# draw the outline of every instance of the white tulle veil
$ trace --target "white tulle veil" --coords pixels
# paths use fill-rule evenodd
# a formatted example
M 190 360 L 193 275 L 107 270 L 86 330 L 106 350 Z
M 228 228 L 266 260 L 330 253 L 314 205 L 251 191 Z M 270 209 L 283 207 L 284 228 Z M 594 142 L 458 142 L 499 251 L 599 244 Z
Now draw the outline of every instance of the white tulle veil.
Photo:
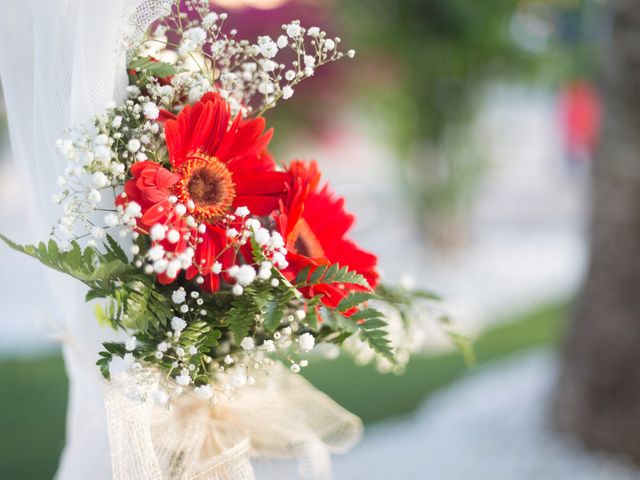
M 55 153 L 55 142 L 65 128 L 83 123 L 109 103 L 122 97 L 126 83 L 126 39 L 135 33 L 132 20 L 139 25 L 149 24 L 171 0 L 0 0 L 0 74 L 7 107 L 13 157 L 26 182 L 25 191 L 30 199 L 33 236 L 30 242 L 46 239 L 53 224 L 60 215 L 59 207 L 50 200 L 57 187 L 55 180 L 65 166 L 65 160 Z M 100 345 L 112 333 L 95 323 L 91 307 L 84 304 L 82 285 L 59 274 L 50 273 L 50 283 L 58 303 L 58 313 L 54 317 L 62 319 L 64 357 L 70 384 L 65 448 L 56 478 L 67 480 L 112 478 L 101 382 L 95 362 Z

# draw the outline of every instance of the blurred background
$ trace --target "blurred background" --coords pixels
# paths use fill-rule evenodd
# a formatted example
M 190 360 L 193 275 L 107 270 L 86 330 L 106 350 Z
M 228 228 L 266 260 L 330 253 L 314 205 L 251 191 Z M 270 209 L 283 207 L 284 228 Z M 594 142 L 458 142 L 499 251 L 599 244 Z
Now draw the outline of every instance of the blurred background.
M 576 310 L 571 308 L 588 273 L 590 228 L 593 173 L 604 159 L 598 152 L 608 80 L 603 73 L 604 46 L 616 39 L 616 28 L 631 29 L 639 23 L 620 26 L 605 2 L 594 0 L 221 0 L 214 2 L 230 13 L 229 23 L 249 39 L 261 34 L 279 35 L 281 25 L 294 17 L 342 37 L 343 45 L 358 51 L 355 59 L 330 65 L 296 89 L 296 95 L 267 116 L 276 131 L 272 152 L 280 159 L 317 158 L 327 178 L 359 218 L 354 236 L 365 247 L 378 253 L 386 281 L 435 290 L 448 300 L 456 331 L 473 338 L 478 365 L 470 369 L 434 325 L 429 350 L 414 359 L 403 376 L 378 375 L 374 368 L 354 366 L 349 359 L 317 360 L 305 371 L 311 381 L 364 420 L 368 430 L 362 444 L 352 454 L 336 459 L 336 478 L 471 479 L 580 479 L 640 478 L 626 457 L 638 457 L 639 440 L 628 433 L 618 435 L 610 423 L 586 429 L 592 406 L 607 410 L 606 395 L 578 408 L 570 399 L 617 387 L 570 380 L 594 366 L 580 362 L 591 352 L 574 325 L 588 309 L 583 295 Z M 0 346 L 0 478 L 35 479 L 52 477 L 64 440 L 66 389 L 64 368 L 56 341 L 62 333 L 48 311 L 47 288 L 40 266 L 7 249 L 0 248 L 0 301 L 3 307 Z M 19 181 L 21 174 L 12 164 L 4 115 L 0 113 L 0 231 L 19 240 L 32 243 Z M 616 233 L 612 230 L 594 245 L 613 244 Z M 598 433 L 609 428 L 605 437 L 626 438 L 617 442 L 598 441 Z M 638 277 L 626 275 L 627 294 L 637 296 L 631 286 Z M 562 422 L 568 410 L 577 412 L 574 421 Z M 632 327 L 627 337 L 639 340 Z M 562 385 L 573 385 L 565 396 Z M 620 381 L 638 377 L 631 372 Z

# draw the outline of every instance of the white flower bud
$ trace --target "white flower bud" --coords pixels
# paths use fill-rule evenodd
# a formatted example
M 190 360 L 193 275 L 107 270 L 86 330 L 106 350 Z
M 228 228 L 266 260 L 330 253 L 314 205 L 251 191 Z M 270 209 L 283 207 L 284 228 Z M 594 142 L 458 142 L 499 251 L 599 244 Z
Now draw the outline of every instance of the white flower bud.
M 255 349 L 255 343 L 253 338 L 251 337 L 244 337 L 241 342 L 240 345 L 244 350 L 250 351 Z
M 170 229 L 167 233 L 167 237 L 166 237 L 169 242 L 174 244 L 178 242 L 180 239 L 180 234 L 177 230 L 173 229 Z
M 177 334 L 182 332 L 186 326 L 187 325 L 186 321 L 179 317 L 174 316 L 171 321 L 171 326 L 175 333 Z
M 288 85 L 282 88 L 282 97 L 285 101 L 286 100 L 292 97 L 294 93 L 294 89 L 290 86 Z
M 100 202 L 101 198 L 101 193 L 96 190 L 91 190 L 88 195 L 88 200 L 93 203 L 97 203 Z
M 166 235 L 166 228 L 164 225 L 158 224 L 154 224 L 150 230 L 150 236 L 152 240 L 156 241 L 160 241 L 164 239 Z
M 159 109 L 155 103 L 151 102 L 147 102 L 144 106 L 143 108 L 143 112 L 145 116 L 149 119 L 154 120 L 158 118 L 159 116 Z
M 127 145 L 127 149 L 128 151 L 133 153 L 137 152 L 140 148 L 141 146 L 141 142 L 137 139 L 130 139 Z
M 315 345 L 315 338 L 311 334 L 307 332 L 298 337 L 297 341 L 302 351 L 305 352 L 312 350 Z

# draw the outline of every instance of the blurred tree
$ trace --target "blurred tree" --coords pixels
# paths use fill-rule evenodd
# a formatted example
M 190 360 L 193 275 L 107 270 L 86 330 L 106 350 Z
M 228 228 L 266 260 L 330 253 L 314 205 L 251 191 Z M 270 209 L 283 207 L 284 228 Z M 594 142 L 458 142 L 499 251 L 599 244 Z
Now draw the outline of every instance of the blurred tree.
M 402 164 L 402 175 L 407 191 L 428 231 L 433 232 L 446 227 L 440 220 L 456 217 L 471 205 L 475 187 L 485 170 L 486 160 L 469 134 L 470 121 L 486 84 L 497 79 L 512 78 L 529 79 L 547 51 L 555 26 L 557 1 L 487 0 L 480 1 L 456 0 L 369 0 L 365 9 L 359 0 L 344 0 L 338 5 L 352 21 L 347 41 L 356 45 L 361 74 L 358 84 L 368 104 L 383 105 L 387 126 L 399 149 Z M 582 2 L 565 0 L 563 9 L 576 10 Z M 438 221 L 435 229 L 428 226 L 434 219 Z
M 640 36 L 640 3 L 636 0 L 610 0 L 611 35 L 603 57 L 603 81 L 605 104 L 604 127 L 600 146 L 593 168 L 593 200 L 591 220 L 591 256 L 588 276 L 577 304 L 565 348 L 563 366 L 557 389 L 555 415 L 556 423 L 561 430 L 578 435 L 590 446 L 627 454 L 640 459 L 640 336 L 640 176 Z

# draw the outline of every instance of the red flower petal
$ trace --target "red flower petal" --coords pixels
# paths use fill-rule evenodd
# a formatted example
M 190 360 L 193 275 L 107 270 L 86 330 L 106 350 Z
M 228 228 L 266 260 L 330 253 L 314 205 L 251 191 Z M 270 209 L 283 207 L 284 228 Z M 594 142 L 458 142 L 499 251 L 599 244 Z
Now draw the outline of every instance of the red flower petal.
M 265 127 L 265 122 L 264 117 L 252 120 L 240 122 L 239 126 L 236 131 L 230 130 L 228 136 L 227 134 L 216 152 L 216 156 L 221 160 L 227 162 L 232 169 L 234 164 L 249 160 L 249 161 L 259 159 L 263 150 L 265 150 L 273 135 L 273 131 L 270 130 L 263 135 L 262 133 Z M 248 165 L 244 166 L 239 165 L 235 168 L 252 168 Z
M 293 162 L 288 171 L 290 177 L 287 198 L 283 202 L 281 207 L 282 213 L 274 218 L 290 252 L 288 256 L 289 265 L 287 275 L 293 278 L 303 267 L 331 263 L 346 266 L 364 276 L 373 289 L 377 284 L 378 276 L 376 271 L 377 257 L 363 250 L 345 236 L 354 223 L 354 216 L 344 211 L 344 199 L 334 196 L 327 186 L 318 191 L 318 187 L 320 176 L 314 163 Z M 364 289 L 358 285 L 334 284 L 321 284 L 310 288 L 304 293 L 308 296 L 320 294 L 325 305 L 335 307 L 351 291 Z
M 218 95 L 213 93 L 206 93 L 201 100 L 192 106 L 187 106 L 181 111 L 176 120 L 168 120 L 165 124 L 165 137 L 169 153 L 170 161 L 174 169 L 181 165 L 189 154 L 200 152 L 217 157 L 221 160 L 225 160 L 217 152 L 219 146 L 227 134 L 232 131 L 228 129 L 230 113 L 228 103 Z
M 166 224 L 169 217 L 169 213 L 172 209 L 172 205 L 167 199 L 163 202 L 157 203 L 152 206 L 145 211 L 142 216 L 140 220 L 141 223 L 149 228 L 157 223 Z
M 279 197 L 273 197 L 261 195 L 239 195 L 234 200 L 233 207 L 236 208 L 240 206 L 246 206 L 252 214 L 259 216 L 266 216 L 272 213 L 278 206 L 280 201 Z
M 277 172 L 267 172 L 255 173 L 251 172 L 243 173 L 234 173 L 233 176 L 234 183 L 236 184 L 236 193 L 239 195 L 250 195 L 259 194 L 274 195 L 272 194 L 283 195 L 286 189 L 288 175 L 283 172 Z

